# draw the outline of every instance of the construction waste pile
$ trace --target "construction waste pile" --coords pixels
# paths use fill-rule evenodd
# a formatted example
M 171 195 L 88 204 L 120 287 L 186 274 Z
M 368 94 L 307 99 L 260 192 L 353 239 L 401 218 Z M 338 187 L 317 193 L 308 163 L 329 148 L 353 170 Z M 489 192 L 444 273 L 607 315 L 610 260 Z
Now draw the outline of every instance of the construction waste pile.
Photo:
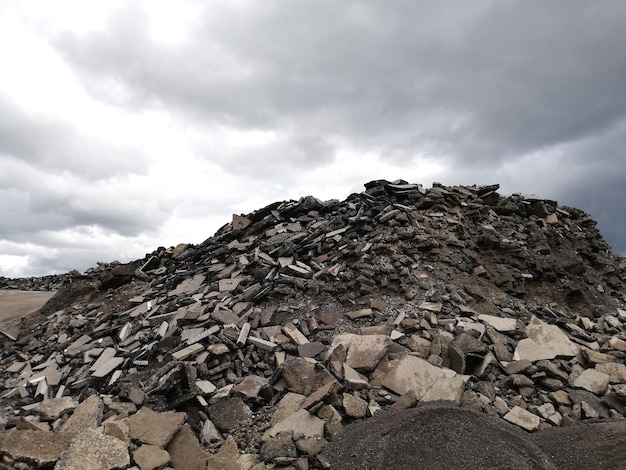
M 626 406 L 626 260 L 612 253 L 587 213 L 533 195 L 500 196 L 497 186 L 424 186 L 380 180 L 365 184 L 365 191 L 341 200 L 322 201 L 310 196 L 296 201 L 278 202 L 246 215 L 237 215 L 203 244 L 161 248 L 130 264 L 104 263 L 86 272 L 26 280 L 0 279 L 0 288 L 59 290 L 39 312 L 0 327 L 0 468 L 111 469 L 207 469 L 236 470 L 336 468 L 325 449 L 355 422 L 366 422 L 389 409 L 402 410 L 441 400 L 478 409 L 528 433 L 593 421 L 623 419 Z

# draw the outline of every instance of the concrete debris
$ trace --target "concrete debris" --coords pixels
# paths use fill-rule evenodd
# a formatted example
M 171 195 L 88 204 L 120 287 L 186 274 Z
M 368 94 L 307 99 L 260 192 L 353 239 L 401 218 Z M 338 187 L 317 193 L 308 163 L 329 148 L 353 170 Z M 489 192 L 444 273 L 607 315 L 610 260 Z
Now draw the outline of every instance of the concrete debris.
M 597 395 L 603 395 L 609 385 L 610 376 L 594 369 L 586 369 L 574 380 L 573 385 L 576 387 L 582 388 Z
M 92 395 L 86 399 L 76 407 L 73 413 L 61 428 L 62 432 L 70 434 L 76 434 L 81 432 L 88 428 L 95 429 L 100 425 L 103 415 L 104 406 L 101 399 L 97 395 Z
M 557 357 L 573 357 L 577 355 L 580 349 L 558 326 L 549 324 L 534 316 L 526 328 L 526 332 L 527 338 L 523 339 L 519 342 L 514 354 L 514 360 L 525 360 L 535 361 L 543 359 L 553 359 Z
M 144 444 L 142 445 L 134 452 L 133 457 L 134 462 L 139 466 L 140 470 L 152 470 L 163 467 L 170 462 L 171 458 L 168 452 L 156 446 Z
M 375 368 L 382 357 L 387 353 L 390 342 L 389 336 L 385 335 L 367 335 L 342 334 L 335 336 L 330 347 L 329 356 L 340 344 L 346 349 L 346 354 L 345 363 L 352 368 L 361 372 L 367 372 L 371 371 Z
M 209 455 L 207 460 L 208 464 L 207 469 L 231 470 L 242 470 L 239 461 L 240 456 L 237 444 L 236 443 L 232 436 L 229 436 L 216 454 Z
M 37 412 L 43 420 L 53 421 L 59 418 L 65 414 L 75 409 L 76 405 L 71 397 L 66 396 L 59 398 L 52 398 L 38 403 L 31 407 L 31 410 Z
M 185 420 L 185 414 L 171 412 L 161 413 L 153 411 L 146 407 L 142 407 L 139 411 L 131 416 L 129 420 L 130 428 L 130 438 L 143 443 L 154 445 L 163 448 L 167 445 L 175 434 L 182 426 Z
M 198 439 L 186 423 L 178 432 L 167 446 L 167 450 L 171 458 L 172 467 L 177 469 L 202 470 L 206 468 L 207 455 L 200 447 Z
M 532 431 L 536 430 L 539 426 L 541 420 L 540 417 L 518 406 L 514 406 L 505 416 L 504 414 L 504 419 L 528 431 Z
M 40 466 L 44 466 L 54 464 L 68 447 L 73 437 L 67 434 L 36 430 L 20 430 L 13 428 L 6 433 L 0 443 L 0 451 L 11 458 L 20 461 L 32 462 Z
M 324 420 L 313 415 L 304 409 L 300 409 L 293 414 L 287 417 L 270 428 L 266 433 L 264 438 L 274 437 L 280 433 L 291 433 L 296 439 L 304 437 L 307 438 L 321 438 L 324 434 Z
M 479 320 L 490 325 L 495 329 L 500 332 L 511 332 L 517 330 L 517 320 L 514 318 L 506 318 L 490 315 L 482 314 L 477 315 L 478 320 Z
M 543 199 L 498 195 L 496 186 L 432 187 L 380 180 L 367 183 L 363 193 L 350 195 L 345 201 L 320 201 L 312 197 L 275 203 L 246 215 L 237 215 L 203 244 L 161 248 L 132 263 L 102 263 L 87 272 L 27 279 L 0 279 L 0 289 L 58 291 L 40 310 L 1 326 L 0 401 L 7 414 L 1 416 L 0 451 L 7 464 L 64 468 L 192 468 L 248 469 L 325 467 L 321 449 L 340 434 L 344 425 L 389 408 L 409 408 L 431 400 L 473 404 L 528 431 L 623 415 L 626 408 L 626 310 L 624 294 L 626 264 L 609 250 L 587 213 Z M 89 459 L 103 463 L 92 467 Z
M 81 433 L 76 435 L 65 452 L 60 457 L 55 466 L 55 470 L 110 470 L 127 467 L 130 463 L 130 459 L 128 449 L 125 443 L 113 437 L 105 435 L 93 429 L 87 428 Z
M 441 378 L 453 377 L 457 374 L 452 370 L 435 366 L 428 362 L 415 356 L 407 355 L 392 365 L 389 372 L 382 381 L 382 385 L 399 395 L 403 395 L 411 390 L 419 400 L 424 397 L 431 387 Z
M 219 401 L 207 408 L 208 413 L 215 425 L 224 432 L 231 432 L 240 427 L 245 425 L 247 421 L 251 416 L 251 411 L 241 398 L 237 397 Z

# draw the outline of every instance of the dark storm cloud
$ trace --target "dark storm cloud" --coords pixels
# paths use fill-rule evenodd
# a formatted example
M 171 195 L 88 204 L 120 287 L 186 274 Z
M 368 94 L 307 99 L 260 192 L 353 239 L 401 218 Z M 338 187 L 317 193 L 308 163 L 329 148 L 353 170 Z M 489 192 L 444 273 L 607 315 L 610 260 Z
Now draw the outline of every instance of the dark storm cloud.
M 211 122 L 262 128 L 309 127 L 311 132 L 341 134 L 366 145 L 413 146 L 422 141 L 438 141 L 441 150 L 459 157 L 491 160 L 570 140 L 601 129 L 623 116 L 626 100 L 621 84 L 626 65 L 620 46 L 626 12 L 618 2 L 552 2 L 546 5 L 506 2 L 475 2 L 447 7 L 424 2 L 387 2 L 370 6 L 351 2 L 275 3 L 269 5 L 206 9 L 203 21 L 179 47 L 164 48 L 150 39 L 148 19 L 135 6 L 112 17 L 109 29 L 88 37 L 63 37 L 57 42 L 71 60 L 101 79 L 117 80 L 129 88 L 134 99 L 147 105 L 159 102 L 200 114 Z

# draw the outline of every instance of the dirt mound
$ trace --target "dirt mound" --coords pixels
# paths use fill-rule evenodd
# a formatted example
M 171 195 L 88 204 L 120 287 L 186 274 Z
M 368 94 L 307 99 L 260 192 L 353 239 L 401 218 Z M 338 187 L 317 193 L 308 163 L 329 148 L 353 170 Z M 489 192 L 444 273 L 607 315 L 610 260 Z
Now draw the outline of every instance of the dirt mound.
M 81 456 L 75 449 L 93 449 L 119 456 L 117 466 L 146 465 L 144 458 L 154 456 L 176 468 L 222 468 L 245 469 L 325 467 L 321 451 L 354 423 L 364 420 L 364 431 L 375 431 L 364 447 L 347 431 L 345 445 L 368 455 L 363 466 L 379 460 L 368 448 L 378 449 L 387 461 L 410 466 L 393 444 L 427 465 L 443 453 L 450 456 L 436 467 L 457 469 L 465 461 L 504 468 L 549 468 L 565 461 L 530 435 L 598 420 L 623 419 L 626 408 L 626 262 L 609 250 L 588 214 L 536 196 L 498 194 L 496 186 L 432 186 L 379 180 L 365 184 L 365 192 L 350 195 L 345 201 L 321 201 L 313 197 L 275 203 L 246 215 L 238 215 L 202 244 L 158 249 L 133 263 L 103 263 L 91 270 L 52 279 L 9 281 L 11 287 L 62 284 L 63 288 L 38 314 L 23 319 L 20 333 L 0 339 L 0 401 L 4 414 L 0 414 L 0 453 L 6 462 L 47 466 Z M 424 404 L 443 400 L 474 407 L 485 415 L 463 409 L 421 408 Z M 415 411 L 391 413 L 392 420 L 375 421 L 380 412 L 418 407 Z M 497 453 L 481 452 L 495 442 L 501 442 Z M 33 439 L 50 445 L 24 446 Z M 608 442 L 597 452 L 610 454 Z M 427 419 L 410 418 L 426 412 Z
M 333 469 L 378 470 L 431 469 L 450 470 L 497 469 L 524 470 L 554 470 L 558 468 L 536 443 L 531 435 L 499 419 L 469 408 L 435 403 L 408 410 L 382 412 L 371 419 L 348 427 L 343 434 L 329 445 L 325 453 Z
M 531 435 L 496 417 L 487 415 L 475 409 L 440 402 L 421 405 L 414 409 L 382 412 L 369 420 L 348 426 L 340 437 L 334 440 L 323 453 L 333 469 L 381 470 L 429 469 L 454 470 L 495 469 L 522 470 L 558 469 L 585 470 L 597 468 L 626 469 L 626 422 L 620 421 L 547 429 Z

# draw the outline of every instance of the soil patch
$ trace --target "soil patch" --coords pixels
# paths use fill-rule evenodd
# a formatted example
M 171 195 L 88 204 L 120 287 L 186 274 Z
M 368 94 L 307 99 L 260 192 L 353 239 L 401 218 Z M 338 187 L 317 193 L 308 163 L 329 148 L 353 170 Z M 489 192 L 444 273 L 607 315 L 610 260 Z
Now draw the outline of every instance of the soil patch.
M 381 412 L 371 419 L 347 427 L 342 435 L 331 443 L 324 453 L 328 458 L 333 469 L 346 468 L 374 470 L 388 470 L 437 468 L 444 470 L 457 470 L 483 468 L 492 468 L 516 470 L 527 469 L 553 469 L 626 468 L 626 421 L 619 421 L 549 429 L 532 434 L 525 432 L 501 419 L 487 415 L 473 409 L 439 402 L 407 410 Z
M 21 291 L 23 290 L 0 290 L 0 324 L 21 317 L 39 309 L 51 298 L 54 296 L 55 292 Z

